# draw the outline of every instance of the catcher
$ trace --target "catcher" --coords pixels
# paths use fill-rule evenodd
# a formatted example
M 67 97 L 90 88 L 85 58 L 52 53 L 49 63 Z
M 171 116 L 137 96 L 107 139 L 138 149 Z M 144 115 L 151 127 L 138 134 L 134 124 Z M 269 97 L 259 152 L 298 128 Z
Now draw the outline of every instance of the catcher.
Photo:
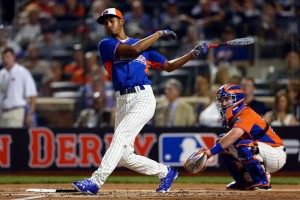
M 283 167 L 286 162 L 286 156 L 284 144 L 281 139 L 267 123 L 264 119 L 244 103 L 244 91 L 238 85 L 232 84 L 226 84 L 220 87 L 216 95 L 216 103 L 222 119 L 223 126 L 231 129 L 227 133 L 219 135 L 219 139 L 212 149 L 202 149 L 192 154 L 186 161 L 185 166 L 187 171 L 194 174 L 202 172 L 205 168 L 207 159 L 214 155 L 218 154 L 224 162 L 228 169 L 230 174 L 235 181 L 227 185 L 226 189 L 233 190 L 271 190 L 270 174 L 279 170 Z

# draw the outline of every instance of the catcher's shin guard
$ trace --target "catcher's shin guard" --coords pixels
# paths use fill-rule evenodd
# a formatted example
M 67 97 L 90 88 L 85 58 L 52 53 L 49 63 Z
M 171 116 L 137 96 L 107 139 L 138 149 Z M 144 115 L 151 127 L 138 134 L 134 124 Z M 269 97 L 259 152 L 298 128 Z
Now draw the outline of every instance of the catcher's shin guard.
M 244 169 L 242 164 L 239 160 L 234 157 L 228 152 L 223 152 L 219 154 L 219 158 L 220 157 L 227 168 L 231 176 L 235 181 L 235 182 L 236 183 L 227 185 L 226 189 L 233 190 L 243 190 L 247 188 L 249 184 L 249 182 L 247 178 L 245 178 L 245 174 L 246 170 Z
M 251 189 L 257 186 L 269 186 L 270 184 L 267 174 L 260 158 L 261 157 L 254 155 L 258 152 L 257 145 L 254 141 L 250 140 L 243 140 L 237 144 L 237 150 L 239 159 L 243 165 L 243 166 L 250 175 L 253 181 L 253 182 L 249 188 L 250 189 Z

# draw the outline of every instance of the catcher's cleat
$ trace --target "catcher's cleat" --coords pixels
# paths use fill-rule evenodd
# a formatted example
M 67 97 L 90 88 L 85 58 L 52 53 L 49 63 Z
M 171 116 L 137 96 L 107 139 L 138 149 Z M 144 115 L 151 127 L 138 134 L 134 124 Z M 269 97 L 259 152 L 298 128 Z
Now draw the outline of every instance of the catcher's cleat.
M 238 183 L 235 181 L 234 181 L 230 183 L 226 186 L 226 190 L 248 190 L 247 186 L 244 184 Z
M 249 188 L 247 189 L 252 190 L 262 190 L 267 191 L 272 189 L 272 188 L 271 184 L 267 184 L 269 185 L 255 185 L 249 186 Z
M 178 171 L 173 168 L 169 166 L 168 167 L 168 172 L 166 176 L 166 177 L 161 179 L 160 185 L 156 190 L 156 191 L 161 193 L 165 193 L 170 191 L 170 188 L 173 182 L 177 177 L 178 175 Z
M 101 188 L 98 185 L 91 181 L 93 180 L 90 179 L 86 179 L 82 181 L 74 181 L 72 184 L 74 188 L 80 192 L 89 194 L 96 195 L 98 191 Z

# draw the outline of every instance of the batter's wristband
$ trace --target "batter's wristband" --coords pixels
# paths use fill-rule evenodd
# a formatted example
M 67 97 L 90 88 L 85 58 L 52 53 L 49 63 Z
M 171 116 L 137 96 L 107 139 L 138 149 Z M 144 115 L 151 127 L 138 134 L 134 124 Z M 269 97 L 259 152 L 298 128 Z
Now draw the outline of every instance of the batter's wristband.
M 216 144 L 216 145 L 210 149 L 211 153 L 214 155 L 215 155 L 223 151 L 224 150 L 220 144 L 219 142 L 217 143 Z

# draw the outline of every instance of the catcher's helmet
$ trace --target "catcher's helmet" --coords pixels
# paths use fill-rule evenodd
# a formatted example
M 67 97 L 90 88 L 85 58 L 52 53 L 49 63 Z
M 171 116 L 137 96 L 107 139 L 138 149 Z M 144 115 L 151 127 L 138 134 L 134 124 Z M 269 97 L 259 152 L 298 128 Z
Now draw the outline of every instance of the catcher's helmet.
M 216 104 L 220 113 L 221 117 L 225 120 L 225 119 L 229 119 L 237 113 L 233 112 L 237 106 L 238 106 L 242 103 L 244 103 L 244 92 L 238 85 L 234 84 L 226 84 L 222 86 L 221 86 L 217 92 L 216 97 Z

